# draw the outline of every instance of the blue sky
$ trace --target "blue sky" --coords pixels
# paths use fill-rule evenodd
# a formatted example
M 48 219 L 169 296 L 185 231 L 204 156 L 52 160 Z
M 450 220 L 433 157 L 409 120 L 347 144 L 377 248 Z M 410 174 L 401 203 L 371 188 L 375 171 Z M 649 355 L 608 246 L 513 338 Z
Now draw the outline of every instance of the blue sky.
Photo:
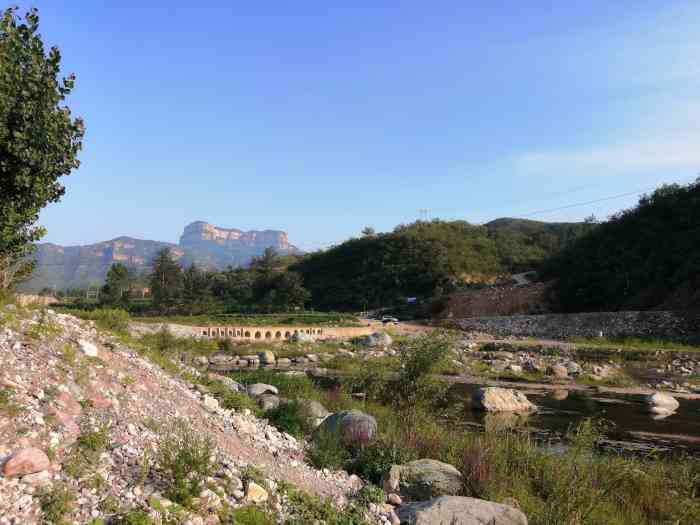
M 51 0 L 24 5 L 39 7 L 44 41 L 61 47 L 65 72 L 76 72 L 78 85 L 68 104 L 87 122 L 81 168 L 65 179 L 67 196 L 41 213 L 41 223 L 50 230 L 45 240 L 69 245 L 94 242 L 124 235 L 176 242 L 185 224 L 195 220 L 244 229 L 285 229 L 295 244 L 309 250 L 344 240 L 369 224 L 382 232 L 419 217 L 419 209 L 429 209 L 428 216 L 482 222 L 502 216 L 525 216 L 542 220 L 579 220 L 592 213 L 602 218 L 637 201 L 635 195 L 543 213 L 536 212 L 643 190 L 665 182 L 690 182 L 700 171 L 700 34 L 696 27 L 700 9 L 698 2 L 593 1 L 547 2 L 394 2 L 358 1 L 335 7 L 333 2 L 87 2 Z

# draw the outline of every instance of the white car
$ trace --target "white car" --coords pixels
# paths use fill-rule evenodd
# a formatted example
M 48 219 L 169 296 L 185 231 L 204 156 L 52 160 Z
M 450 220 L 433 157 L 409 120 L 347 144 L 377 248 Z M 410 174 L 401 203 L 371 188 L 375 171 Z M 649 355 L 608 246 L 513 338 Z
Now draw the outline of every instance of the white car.
M 399 322 L 399 320 L 397 318 L 389 316 L 383 316 L 381 320 L 383 324 L 393 323 L 394 324 L 398 324 Z

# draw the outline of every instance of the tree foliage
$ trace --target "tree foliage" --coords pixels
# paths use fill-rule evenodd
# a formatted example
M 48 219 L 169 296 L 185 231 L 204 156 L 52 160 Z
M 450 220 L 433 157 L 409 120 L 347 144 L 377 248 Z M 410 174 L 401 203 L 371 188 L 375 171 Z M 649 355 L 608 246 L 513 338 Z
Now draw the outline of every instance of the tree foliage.
M 553 292 L 564 311 L 592 311 L 665 307 L 700 307 L 700 209 L 700 180 L 686 186 L 674 185 L 662 186 L 651 194 L 642 196 L 637 206 L 619 213 L 606 222 L 599 225 L 547 262 L 545 276 L 558 280 Z
M 65 190 L 59 179 L 79 166 L 77 156 L 81 147 L 84 130 L 83 121 L 78 118 L 74 119 L 64 102 L 74 87 L 75 76 L 59 78 L 61 55 L 55 46 L 46 52 L 39 30 L 38 10 L 32 9 L 23 18 L 18 16 L 16 7 L 5 10 L 0 21 L 0 289 L 7 288 L 30 268 L 25 258 L 31 251 L 32 243 L 42 237 L 45 231 L 36 225 L 40 210 L 49 203 L 59 201 Z
M 119 263 L 115 263 L 110 268 L 107 274 L 105 284 L 102 288 L 100 294 L 100 301 L 103 306 L 128 308 L 129 302 L 129 293 L 133 280 L 133 276 L 127 267 L 123 264 Z
M 305 287 L 311 292 L 312 304 L 319 309 L 362 309 L 389 306 L 406 297 L 435 297 L 467 283 L 492 282 L 513 272 L 534 269 L 545 259 L 583 231 L 581 226 L 574 224 L 555 229 L 546 223 L 509 219 L 501 223 L 490 223 L 484 226 L 472 225 L 464 221 L 419 221 L 412 224 L 398 226 L 393 232 L 380 234 L 363 232 L 363 237 L 351 239 L 326 251 L 310 254 L 291 268 L 302 275 Z
M 163 310 L 170 308 L 177 305 L 183 289 L 183 273 L 180 266 L 174 257 L 170 249 L 164 248 L 157 255 L 153 262 L 153 267 L 150 279 L 150 285 L 153 304 L 155 308 Z

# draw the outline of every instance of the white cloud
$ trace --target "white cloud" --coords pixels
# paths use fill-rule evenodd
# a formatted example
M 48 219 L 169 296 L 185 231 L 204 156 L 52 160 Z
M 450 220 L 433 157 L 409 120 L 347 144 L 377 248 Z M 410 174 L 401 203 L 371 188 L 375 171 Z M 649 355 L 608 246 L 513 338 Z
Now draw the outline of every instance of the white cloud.
M 643 140 L 610 146 L 564 151 L 534 152 L 523 154 L 515 159 L 515 167 L 518 172 L 530 175 L 570 174 L 589 175 L 601 175 L 618 173 L 643 172 L 662 170 L 690 171 L 696 174 L 700 169 L 700 136 L 692 140 L 688 137 L 680 137 L 672 139 Z

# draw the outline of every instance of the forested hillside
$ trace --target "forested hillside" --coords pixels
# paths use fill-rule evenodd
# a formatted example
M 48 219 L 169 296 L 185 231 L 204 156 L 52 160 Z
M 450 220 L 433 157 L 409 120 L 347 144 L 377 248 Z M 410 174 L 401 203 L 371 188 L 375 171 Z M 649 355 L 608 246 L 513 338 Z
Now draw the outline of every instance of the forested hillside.
M 700 180 L 686 186 L 673 185 L 662 186 L 653 193 L 642 197 L 636 207 L 621 212 L 582 237 L 548 261 L 545 271 L 545 277 L 558 279 L 554 291 L 561 308 L 566 311 L 580 311 L 663 308 L 700 308 Z
M 492 283 L 513 273 L 536 268 L 548 256 L 565 245 L 568 241 L 592 226 L 582 224 L 564 224 L 560 225 L 513 219 L 501 219 L 483 226 L 476 226 L 463 221 L 446 222 L 437 220 L 398 226 L 393 232 L 382 234 L 369 233 L 360 238 L 351 239 L 328 250 L 308 255 L 292 268 L 303 276 L 304 285 L 311 293 L 313 306 L 322 309 L 352 309 L 388 306 L 406 297 L 431 297 L 468 283 Z

